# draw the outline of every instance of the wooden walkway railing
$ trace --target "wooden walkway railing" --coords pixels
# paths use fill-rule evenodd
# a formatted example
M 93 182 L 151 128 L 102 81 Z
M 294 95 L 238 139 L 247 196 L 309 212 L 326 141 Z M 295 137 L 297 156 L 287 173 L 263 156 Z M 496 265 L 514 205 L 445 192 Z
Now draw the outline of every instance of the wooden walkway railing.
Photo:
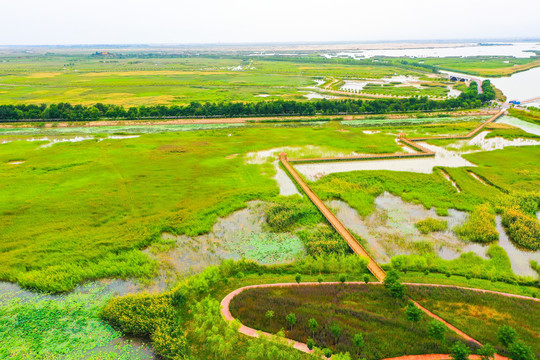
M 372 154 L 353 156 L 334 157 L 322 158 L 294 159 L 287 160 L 287 153 L 280 153 L 279 156 L 280 161 L 288 172 L 308 197 L 320 211 L 337 232 L 341 235 L 355 253 L 368 259 L 368 269 L 379 281 L 383 281 L 386 275 L 385 271 L 381 267 L 369 254 L 365 249 L 330 210 L 324 203 L 310 188 L 305 181 L 294 168 L 290 163 L 314 162 L 368 160 L 404 158 L 423 157 L 435 156 L 435 153 L 416 143 L 417 141 L 432 140 L 465 139 L 473 137 L 487 125 L 493 122 L 506 112 L 502 110 L 473 130 L 463 136 L 457 135 L 438 137 L 406 138 L 404 134 L 400 134 L 399 141 L 408 146 L 417 150 L 417 153 L 401 154 Z
M 309 198 L 318 208 L 328 221 L 334 228 L 345 240 L 354 252 L 360 256 L 368 258 L 368 268 L 373 275 L 380 281 L 384 280 L 386 273 L 374 259 L 369 254 L 364 248 L 348 230 L 328 208 L 324 203 L 310 188 L 304 180 L 287 160 L 287 156 L 284 152 L 279 155 L 281 163 Z

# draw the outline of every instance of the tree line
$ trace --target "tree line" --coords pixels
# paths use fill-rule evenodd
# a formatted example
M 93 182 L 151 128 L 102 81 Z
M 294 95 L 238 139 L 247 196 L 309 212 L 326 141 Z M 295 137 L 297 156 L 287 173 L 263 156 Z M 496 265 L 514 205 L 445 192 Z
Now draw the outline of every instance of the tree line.
M 172 118 L 267 116 L 288 115 L 311 115 L 322 114 L 326 115 L 347 114 L 380 114 L 396 112 L 449 110 L 478 108 L 496 96 L 491 85 L 489 81 L 482 83 L 483 94 L 478 94 L 476 83 L 472 82 L 468 89 L 455 98 L 451 98 L 444 100 L 431 100 L 426 97 L 392 98 L 369 100 L 352 99 L 338 100 L 323 100 L 306 101 L 284 100 L 253 102 L 192 102 L 188 105 L 181 106 L 177 105 L 165 106 L 166 105 L 141 106 L 125 108 L 123 106 L 102 104 L 88 105 L 73 105 L 69 103 L 30 105 L 0 105 L 0 121 L 51 120 L 90 121 L 104 118 L 113 119 Z

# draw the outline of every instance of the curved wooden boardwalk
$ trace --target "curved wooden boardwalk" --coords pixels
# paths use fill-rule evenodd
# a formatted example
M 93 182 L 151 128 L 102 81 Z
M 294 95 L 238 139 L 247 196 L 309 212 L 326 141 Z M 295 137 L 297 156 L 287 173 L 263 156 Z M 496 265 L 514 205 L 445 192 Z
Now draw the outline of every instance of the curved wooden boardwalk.
M 267 288 L 276 287 L 280 288 L 287 287 L 333 285 L 341 284 L 341 282 L 327 282 L 323 283 L 313 282 L 306 282 L 304 283 L 287 283 L 265 284 L 252 285 L 239 288 L 228 294 L 221 302 L 221 313 L 226 321 L 231 321 L 235 320 L 230 311 L 230 304 L 233 298 L 242 292 L 246 290 L 257 288 Z M 405 285 L 412 286 L 443 287 L 448 287 L 486 293 L 490 293 L 508 297 L 512 297 L 536 301 L 540 301 L 540 299 L 533 298 L 519 295 L 480 289 L 469 288 L 458 286 L 438 284 L 404 283 Z M 457 334 L 464 339 L 475 343 L 482 346 L 480 342 L 465 333 L 438 316 L 434 314 L 417 303 L 413 301 L 413 303 L 423 311 L 427 315 L 446 325 L 449 329 Z M 451 355 L 445 354 L 428 354 L 424 355 L 410 355 L 393 358 L 390 360 L 438 360 L 449 359 Z M 251 328 L 241 324 L 239 332 L 248 336 L 253 337 L 265 336 L 272 338 L 274 335 Z M 289 339 L 292 347 L 306 353 L 313 353 L 308 348 L 306 344 Z M 366 284 L 363 282 L 346 282 L 347 285 L 381 285 L 377 282 L 373 282 Z M 507 360 L 507 358 L 496 354 L 495 360 Z M 477 359 L 473 354 L 469 359 Z
M 368 268 L 373 275 L 380 281 L 384 280 L 386 273 L 374 259 L 369 254 L 365 249 L 330 210 L 324 203 L 310 188 L 302 177 L 298 173 L 291 164 L 291 162 L 297 163 L 302 162 L 339 161 L 364 160 L 368 160 L 396 158 L 408 158 L 428 156 L 433 156 L 436 154 L 415 142 L 433 139 L 465 139 L 473 137 L 487 125 L 493 122 L 505 113 L 504 109 L 496 114 L 467 134 L 462 136 L 458 135 L 438 137 L 406 138 L 404 134 L 400 135 L 399 141 L 417 150 L 417 153 L 399 154 L 373 154 L 354 156 L 333 157 L 329 158 L 293 159 L 288 160 L 286 153 L 280 153 L 279 156 L 280 161 L 290 175 L 333 227 L 342 237 L 348 244 L 355 253 L 368 259 Z

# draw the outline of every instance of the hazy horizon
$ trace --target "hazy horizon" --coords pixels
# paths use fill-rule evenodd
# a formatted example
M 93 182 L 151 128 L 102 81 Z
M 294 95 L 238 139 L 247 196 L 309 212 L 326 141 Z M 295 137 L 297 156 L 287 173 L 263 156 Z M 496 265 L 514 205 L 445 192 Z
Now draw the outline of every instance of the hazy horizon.
M 5 17 L 0 25 L 0 44 L 4 46 L 119 45 L 219 45 L 299 43 L 344 43 L 462 41 L 473 39 L 492 41 L 520 39 L 529 40 L 540 38 L 540 24 L 538 17 L 540 2 L 531 0 L 519 0 L 510 4 L 501 0 L 472 2 L 463 0 L 456 0 L 451 7 L 425 0 L 398 1 L 394 0 L 365 4 L 350 0 L 342 0 L 331 2 L 317 0 L 311 1 L 301 0 L 293 2 L 282 0 L 252 2 L 245 0 L 235 0 L 224 2 L 209 0 L 195 3 L 169 0 L 144 1 L 140 0 L 94 1 L 91 7 L 81 1 L 55 0 L 40 3 L 33 0 L 21 0 L 3 5 Z

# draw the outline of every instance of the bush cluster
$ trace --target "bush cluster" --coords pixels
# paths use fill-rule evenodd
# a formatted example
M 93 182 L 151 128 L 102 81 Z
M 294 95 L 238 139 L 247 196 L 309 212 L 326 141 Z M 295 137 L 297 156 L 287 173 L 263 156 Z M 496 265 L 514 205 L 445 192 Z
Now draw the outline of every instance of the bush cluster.
M 351 249 L 342 237 L 333 229 L 327 226 L 323 226 L 314 231 L 306 230 L 298 232 L 298 236 L 303 242 L 308 254 L 314 256 L 319 256 L 327 254 L 343 254 L 350 253 Z
M 292 230 L 296 225 L 313 225 L 323 220 L 323 219 L 316 207 L 310 203 L 311 202 L 288 199 L 269 206 L 266 210 L 266 221 L 272 231 L 277 232 L 284 232 Z
M 495 215 L 488 204 L 484 204 L 476 207 L 470 215 L 467 221 L 461 226 L 457 227 L 454 229 L 457 235 L 466 240 L 475 242 L 486 243 L 492 242 L 498 240 L 499 236 L 496 227 Z
M 540 222 L 534 216 L 524 213 L 519 207 L 512 207 L 504 211 L 502 217 L 502 222 L 507 231 L 509 238 L 520 246 L 530 250 L 540 250 Z
M 435 218 L 430 217 L 423 220 L 421 220 L 415 223 L 415 227 L 421 232 L 424 234 L 427 234 L 431 232 L 442 231 L 446 229 L 447 227 L 447 221 Z

